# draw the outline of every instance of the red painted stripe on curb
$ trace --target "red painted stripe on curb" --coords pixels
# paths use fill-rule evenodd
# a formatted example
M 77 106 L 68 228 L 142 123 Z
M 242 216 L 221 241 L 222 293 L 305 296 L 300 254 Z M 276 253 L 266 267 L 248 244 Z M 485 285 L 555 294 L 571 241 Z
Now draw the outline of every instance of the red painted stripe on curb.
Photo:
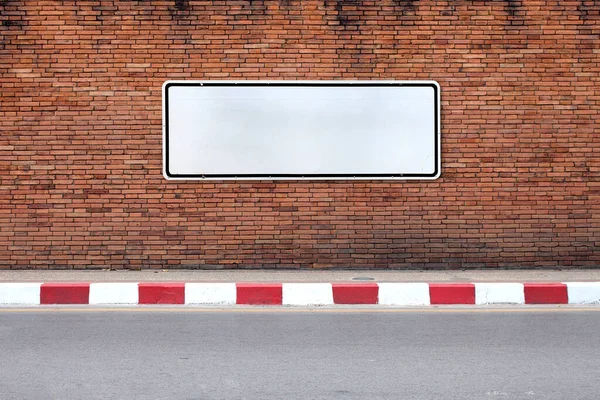
M 566 284 L 558 283 L 525 283 L 524 286 L 525 304 L 568 304 L 568 290 Z
M 432 284 L 429 284 L 430 300 L 430 304 L 475 304 L 475 288 L 474 284 L 441 284 L 436 283 Z
M 264 283 L 266 284 L 240 283 L 236 283 L 236 290 L 237 288 L 236 304 L 255 305 L 282 305 L 282 284 Z
M 378 304 L 378 299 L 379 289 L 378 285 L 374 283 L 355 284 L 332 283 L 334 304 Z
M 139 283 L 139 304 L 185 304 L 185 283 Z
M 89 294 L 90 288 L 89 283 L 43 283 L 40 287 L 40 304 L 89 304 Z

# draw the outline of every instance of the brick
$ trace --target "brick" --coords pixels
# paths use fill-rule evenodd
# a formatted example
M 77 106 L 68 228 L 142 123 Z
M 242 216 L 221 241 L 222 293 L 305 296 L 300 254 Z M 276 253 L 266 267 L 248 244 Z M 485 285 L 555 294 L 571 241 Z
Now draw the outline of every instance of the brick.
M 323 2 L 276 2 L 251 6 L 233 2 L 201 2 L 180 11 L 168 2 L 139 5 L 109 0 L 97 6 L 84 2 L 69 6 L 37 0 L 14 0 L 0 6 L 0 87 L 0 160 L 2 263 L 27 268 L 96 268 L 104 263 L 121 269 L 133 264 L 154 269 L 166 266 L 274 266 L 284 262 L 302 268 L 441 268 L 595 266 L 600 262 L 600 232 L 597 215 L 600 192 L 597 184 L 599 119 L 594 117 L 600 107 L 598 34 L 597 8 L 558 7 L 549 1 L 518 4 L 510 14 L 503 5 L 488 3 L 454 8 L 443 2 L 347 2 L 338 6 Z M 442 177 L 437 181 L 371 182 L 165 182 L 161 174 L 161 85 L 166 79 L 436 79 L 442 85 Z

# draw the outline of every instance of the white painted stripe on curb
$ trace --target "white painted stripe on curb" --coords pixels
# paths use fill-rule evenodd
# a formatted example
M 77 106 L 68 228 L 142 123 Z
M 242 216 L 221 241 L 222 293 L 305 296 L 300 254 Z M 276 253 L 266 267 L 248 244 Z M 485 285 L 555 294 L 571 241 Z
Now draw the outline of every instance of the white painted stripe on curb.
M 0 283 L 0 304 L 21 305 L 40 305 L 40 291 L 41 283 L 12 283 Z
M 117 282 L 115 283 L 91 283 L 89 291 L 89 304 L 97 305 L 106 304 L 139 304 L 139 294 L 138 283 L 122 282 Z
M 475 302 L 476 305 L 494 304 L 525 304 L 524 291 L 524 287 L 523 283 L 475 283 L 475 293 L 476 297 Z
M 334 305 L 332 283 L 282 283 L 282 305 Z
M 398 305 L 402 306 L 415 305 L 430 305 L 429 283 L 379 283 L 379 293 L 378 304 L 387 305 Z
M 567 282 L 568 298 L 568 304 L 600 304 L 600 282 Z
M 185 304 L 203 304 L 226 305 L 236 304 L 237 293 L 236 284 L 234 283 L 185 283 Z

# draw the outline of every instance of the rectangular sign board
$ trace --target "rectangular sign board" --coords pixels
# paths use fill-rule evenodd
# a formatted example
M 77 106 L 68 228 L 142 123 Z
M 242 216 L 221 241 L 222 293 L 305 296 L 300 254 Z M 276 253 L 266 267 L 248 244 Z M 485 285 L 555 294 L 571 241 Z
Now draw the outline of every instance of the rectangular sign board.
M 435 81 L 167 81 L 163 86 L 163 175 L 168 179 L 435 179 L 441 174 L 440 133 L 440 87 Z

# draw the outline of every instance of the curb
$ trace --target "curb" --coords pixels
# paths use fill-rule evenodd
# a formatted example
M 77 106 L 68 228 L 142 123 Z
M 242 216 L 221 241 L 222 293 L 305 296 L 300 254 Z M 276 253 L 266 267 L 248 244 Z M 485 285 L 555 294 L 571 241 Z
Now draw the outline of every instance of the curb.
M 109 283 L 14 283 L 0 283 L 0 305 L 74 305 L 78 304 L 105 305 L 172 304 L 209 305 L 269 305 L 292 306 L 315 306 L 345 304 L 362 304 L 400 306 L 519 304 L 600 304 L 600 282 L 532 283 L 315 283 L 203 283 L 197 282 L 175 283 L 156 283 L 152 282 L 136 283 L 127 282 Z

